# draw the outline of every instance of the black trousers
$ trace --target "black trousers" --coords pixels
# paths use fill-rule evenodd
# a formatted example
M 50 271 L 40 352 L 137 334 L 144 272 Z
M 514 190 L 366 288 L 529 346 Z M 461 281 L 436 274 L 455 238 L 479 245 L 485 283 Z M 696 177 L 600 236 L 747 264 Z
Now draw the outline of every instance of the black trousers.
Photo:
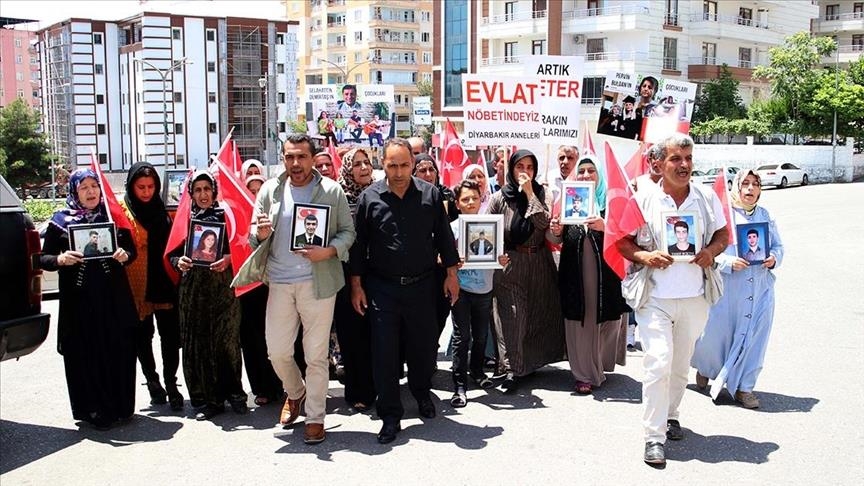
M 447 318 L 450 316 L 451 308 L 450 299 L 443 293 L 443 284 L 447 275 L 447 269 L 439 266 L 435 270 L 435 276 L 436 286 L 434 296 L 436 320 L 439 340 L 446 325 Z
M 136 329 L 136 353 L 143 373 L 147 381 L 159 381 L 159 375 L 156 369 L 156 365 L 152 347 L 152 341 L 157 328 L 159 333 L 162 361 L 162 370 L 166 386 L 170 387 L 176 385 L 178 371 L 180 363 L 180 340 L 179 317 L 176 306 L 170 309 L 158 310 L 141 320 Z M 154 328 L 154 319 L 156 324 Z
M 454 386 L 461 386 L 467 388 L 468 382 L 467 378 L 469 371 L 472 376 L 482 376 L 485 357 L 485 350 L 489 328 L 492 304 L 492 293 L 478 294 L 460 290 L 459 298 L 453 306 L 453 327 L 452 344 L 454 349 L 453 354 L 453 378 Z M 470 365 L 469 362 L 469 349 L 470 351 Z
M 344 369 L 345 400 L 350 405 L 360 402 L 368 406 L 376 400 L 376 394 L 373 380 L 372 367 L 371 334 L 369 316 L 362 316 L 354 310 L 350 300 L 350 285 L 346 285 L 337 294 L 334 311 L 334 318 Z
M 405 356 L 408 366 L 408 385 L 413 396 L 419 400 L 428 398 L 437 355 L 437 324 L 435 318 L 435 301 L 429 297 L 434 295 L 436 279 L 431 276 L 419 282 L 404 286 L 372 275 L 365 278 L 364 284 L 368 305 L 367 311 L 372 331 L 372 356 L 374 384 L 378 395 L 376 406 L 378 416 L 386 423 L 398 422 L 404 413 L 399 391 L 399 381 L 401 373 L 400 341 L 404 347 Z
M 269 291 L 266 285 L 262 285 L 244 294 L 239 298 L 241 306 L 240 336 L 243 359 L 246 371 L 251 387 L 252 393 L 257 396 L 264 396 L 272 399 L 281 397 L 283 387 L 269 360 L 265 337 L 265 323 L 266 307 Z

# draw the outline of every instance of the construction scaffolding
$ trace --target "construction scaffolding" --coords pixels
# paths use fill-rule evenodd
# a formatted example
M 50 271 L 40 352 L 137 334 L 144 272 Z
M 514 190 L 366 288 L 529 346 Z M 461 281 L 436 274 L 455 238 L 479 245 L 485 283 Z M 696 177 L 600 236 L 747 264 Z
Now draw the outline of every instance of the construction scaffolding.
M 237 144 L 243 159 L 254 158 L 266 163 L 268 156 L 272 159 L 274 154 L 268 152 L 267 128 L 270 124 L 268 119 L 273 116 L 268 108 L 275 105 L 269 101 L 273 94 L 268 68 L 274 48 L 269 39 L 267 21 L 253 24 L 243 24 L 233 23 L 241 19 L 228 18 L 225 23 L 226 31 L 222 38 L 226 39 L 227 96 L 222 97 L 228 102 L 223 112 L 227 114 L 227 129 L 234 127 L 233 138 Z M 256 22 L 251 19 L 243 19 L 244 22 Z
M 42 33 L 40 59 L 43 75 L 41 86 L 43 127 L 48 136 L 57 159 L 57 164 L 69 170 L 74 168 L 77 156 L 74 138 L 74 115 L 73 111 L 74 95 L 72 83 L 71 44 L 71 36 L 68 24 L 63 24 Z

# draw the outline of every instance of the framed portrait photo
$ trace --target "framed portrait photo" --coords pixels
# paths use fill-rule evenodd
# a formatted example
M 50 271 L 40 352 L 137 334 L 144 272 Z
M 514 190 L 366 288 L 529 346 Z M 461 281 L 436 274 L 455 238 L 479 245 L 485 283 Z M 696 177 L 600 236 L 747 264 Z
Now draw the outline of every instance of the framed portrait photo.
M 189 171 L 185 169 L 166 169 L 162 188 L 162 199 L 167 209 L 176 209 L 179 203 L 182 193 L 185 189 L 183 186 Z
M 459 256 L 465 260 L 462 269 L 498 269 L 503 268 L 498 262 L 498 257 L 504 253 L 503 231 L 504 233 L 503 215 L 463 215 L 459 215 L 459 235 L 458 248 Z
M 223 240 L 225 236 L 225 223 L 198 220 L 192 218 L 190 225 L 186 246 L 185 256 L 189 257 L 195 266 L 208 266 L 222 258 Z
M 84 260 L 107 258 L 112 258 L 117 248 L 116 237 L 116 229 L 115 224 L 111 222 L 105 223 L 81 224 L 68 225 L 68 231 L 71 250 L 81 252 Z
M 566 180 L 561 182 L 562 188 L 562 202 L 560 220 L 561 224 L 583 224 L 587 218 L 595 214 L 595 195 L 594 182 L 590 181 L 570 181 Z
M 305 204 L 295 203 L 293 211 L 293 225 L 290 237 L 292 242 L 291 250 L 300 250 L 309 245 L 327 247 L 329 240 L 329 222 L 331 207 L 327 205 Z
M 737 253 L 739 257 L 748 261 L 750 265 L 761 265 L 769 255 L 770 243 L 769 222 L 756 222 L 736 225 L 737 247 Z
M 700 220 L 696 211 L 679 211 L 677 212 L 664 212 L 661 217 L 663 226 L 662 239 L 660 250 L 665 249 L 672 256 L 675 261 L 688 262 L 701 250 L 702 242 Z

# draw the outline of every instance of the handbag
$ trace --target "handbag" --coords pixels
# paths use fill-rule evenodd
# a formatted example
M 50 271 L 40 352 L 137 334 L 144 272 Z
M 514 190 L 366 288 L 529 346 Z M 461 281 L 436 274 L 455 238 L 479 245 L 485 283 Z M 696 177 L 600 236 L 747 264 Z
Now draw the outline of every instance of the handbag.
M 724 289 L 724 285 L 721 273 L 718 269 L 718 265 L 715 263 L 710 266 L 703 269 L 704 277 L 704 296 L 709 305 L 714 305 L 719 300 L 723 293 Z
M 622 295 L 627 303 L 634 311 L 643 306 L 647 301 L 652 289 L 651 276 L 653 272 L 653 268 L 640 264 L 631 262 L 627 270 L 627 273 L 622 281 Z M 652 251 L 656 250 L 656 242 L 654 239 L 653 234 L 648 226 L 643 226 L 637 231 L 636 244 L 646 251 Z

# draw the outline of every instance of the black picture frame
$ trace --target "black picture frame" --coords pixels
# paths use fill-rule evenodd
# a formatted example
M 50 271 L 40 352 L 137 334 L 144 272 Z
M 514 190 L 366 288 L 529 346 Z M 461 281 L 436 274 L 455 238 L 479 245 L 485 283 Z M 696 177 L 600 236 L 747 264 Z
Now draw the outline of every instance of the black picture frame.
M 225 236 L 225 223 L 191 219 L 186 244 L 185 256 L 189 257 L 195 266 L 209 266 L 223 257 L 223 240 Z M 213 233 L 215 237 L 213 248 L 214 252 L 208 252 L 206 248 L 206 243 L 201 240 L 209 236 L 209 232 Z
M 748 261 L 749 265 L 759 265 L 763 264 L 770 254 L 770 231 L 768 222 L 755 222 L 736 225 L 736 229 L 737 243 L 736 248 L 738 256 L 743 259 Z M 756 250 L 751 250 L 751 245 L 750 236 L 755 234 Z
M 108 222 L 104 223 L 78 224 L 69 225 L 67 228 L 71 250 L 79 252 L 83 254 L 83 260 L 88 260 L 108 258 L 112 258 L 117 248 L 116 227 L 113 222 Z
M 162 199 L 165 205 L 166 209 L 175 209 L 178 207 L 182 194 L 186 189 L 184 184 L 189 173 L 188 169 L 166 169 L 162 183 Z
M 301 250 L 308 244 L 304 240 L 304 235 L 306 235 L 306 221 L 313 218 L 317 222 L 315 226 L 314 232 L 311 237 L 312 241 L 311 245 L 325 247 L 329 245 L 329 226 L 331 206 L 305 203 L 295 203 L 293 210 L 293 223 L 290 238 L 292 251 Z

